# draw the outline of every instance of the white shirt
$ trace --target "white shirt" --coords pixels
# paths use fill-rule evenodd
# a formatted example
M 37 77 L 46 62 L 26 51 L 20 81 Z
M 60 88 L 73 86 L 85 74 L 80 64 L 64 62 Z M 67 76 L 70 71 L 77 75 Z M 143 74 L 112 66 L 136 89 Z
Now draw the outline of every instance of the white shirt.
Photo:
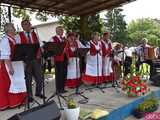
M 10 44 L 9 46 L 9 41 L 7 35 L 4 35 L 1 39 L 0 46 L 0 50 L 1 54 L 0 55 L 0 59 L 10 59 L 11 51 Z

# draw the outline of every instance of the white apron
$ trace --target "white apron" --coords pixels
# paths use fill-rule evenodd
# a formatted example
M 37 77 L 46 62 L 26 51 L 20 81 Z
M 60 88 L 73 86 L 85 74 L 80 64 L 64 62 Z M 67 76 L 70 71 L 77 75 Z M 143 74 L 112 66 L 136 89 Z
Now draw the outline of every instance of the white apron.
M 100 55 L 98 52 L 95 56 L 91 56 L 90 54 L 90 50 L 89 52 L 86 59 L 87 63 L 86 66 L 86 70 L 85 74 L 91 76 L 102 76 L 102 50 Z M 94 44 L 96 49 L 96 50 L 100 50 L 100 43 L 99 41 L 98 45 L 95 45 L 93 42 L 93 46 Z
M 12 62 L 12 65 L 14 70 L 14 74 L 12 75 L 9 74 L 9 70 L 6 64 L 5 65 L 6 68 L 10 79 L 11 83 L 9 90 L 10 93 L 17 93 L 26 92 L 25 76 L 24 71 L 24 66 L 23 61 L 14 61 L 16 62 Z
M 67 72 L 68 70 L 67 75 L 67 79 L 75 79 L 80 78 L 80 69 L 79 62 L 79 58 L 77 58 L 77 67 L 76 64 L 76 57 L 71 57 L 71 59 L 70 57 L 68 61 Z
M 112 73 L 113 73 L 112 65 L 112 61 L 110 57 L 109 56 L 105 56 L 104 58 L 103 56 L 103 74 L 104 76 L 108 76 Z M 105 41 L 104 44 L 107 50 L 109 47 L 108 45 Z

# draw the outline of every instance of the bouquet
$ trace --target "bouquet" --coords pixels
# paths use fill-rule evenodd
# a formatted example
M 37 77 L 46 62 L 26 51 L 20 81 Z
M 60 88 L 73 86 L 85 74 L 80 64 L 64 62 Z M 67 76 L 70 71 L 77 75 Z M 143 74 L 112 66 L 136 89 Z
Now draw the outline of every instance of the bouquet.
M 136 59 L 133 59 L 132 62 L 131 68 L 131 72 L 123 79 L 121 83 L 122 87 L 122 89 L 128 96 L 137 97 L 135 96 L 140 96 L 146 94 L 149 89 L 148 88 L 146 81 L 142 80 L 140 76 L 139 72 L 136 71 L 136 65 L 135 67 L 136 61 Z

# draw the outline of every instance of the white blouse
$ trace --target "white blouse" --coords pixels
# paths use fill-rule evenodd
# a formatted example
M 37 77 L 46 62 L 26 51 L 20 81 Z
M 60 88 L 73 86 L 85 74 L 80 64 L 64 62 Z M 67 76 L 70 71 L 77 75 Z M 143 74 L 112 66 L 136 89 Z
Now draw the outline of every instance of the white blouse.
M 1 38 L 0 45 L 0 59 L 10 59 L 11 51 L 10 44 L 9 46 L 9 41 L 7 35 L 5 35 Z

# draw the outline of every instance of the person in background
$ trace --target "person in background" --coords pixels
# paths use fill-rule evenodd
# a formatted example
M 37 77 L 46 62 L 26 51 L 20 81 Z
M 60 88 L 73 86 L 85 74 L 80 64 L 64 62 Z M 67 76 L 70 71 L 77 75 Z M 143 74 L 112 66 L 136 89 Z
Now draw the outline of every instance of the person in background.
M 65 80 L 67 72 L 67 61 L 64 53 L 63 51 L 60 55 L 56 55 L 54 56 L 55 72 L 56 88 L 56 92 L 59 93 L 63 93 L 67 92 L 65 90 Z M 58 44 L 62 43 L 66 44 L 65 41 L 65 37 L 63 36 L 64 32 L 64 30 L 62 26 L 58 26 L 57 28 L 56 26 L 56 35 L 52 37 L 50 41 Z
M 148 43 L 148 39 L 144 38 L 143 38 L 141 42 L 142 42 L 136 49 L 136 53 L 138 57 L 138 59 L 136 63 L 136 65 L 137 71 L 138 71 L 141 64 L 144 63 L 150 64 L 150 60 L 147 60 L 146 58 L 148 54 L 147 52 L 147 48 L 151 47 Z
M 103 38 L 101 39 L 102 43 L 103 59 L 103 73 L 104 81 L 107 81 L 105 82 L 110 81 L 111 81 L 113 77 L 111 76 L 113 75 L 112 62 L 111 56 L 112 50 L 112 43 L 110 39 L 109 38 L 109 32 L 105 32 L 103 35 Z
M 6 23 L 4 27 L 5 34 L 2 38 L 0 44 L 0 52 L 1 50 L 0 59 L 0 110 L 3 110 L 7 108 L 13 108 L 24 103 L 25 102 L 24 100 L 27 94 L 26 91 L 26 86 L 24 76 L 24 66 L 23 61 L 11 61 L 13 57 L 15 50 L 16 41 L 15 38 L 15 28 L 13 24 L 11 23 Z
M 129 73 L 131 72 L 132 56 L 132 53 L 135 51 L 132 51 L 132 48 L 125 47 L 124 50 L 125 57 L 124 64 L 124 76 L 125 76 Z

